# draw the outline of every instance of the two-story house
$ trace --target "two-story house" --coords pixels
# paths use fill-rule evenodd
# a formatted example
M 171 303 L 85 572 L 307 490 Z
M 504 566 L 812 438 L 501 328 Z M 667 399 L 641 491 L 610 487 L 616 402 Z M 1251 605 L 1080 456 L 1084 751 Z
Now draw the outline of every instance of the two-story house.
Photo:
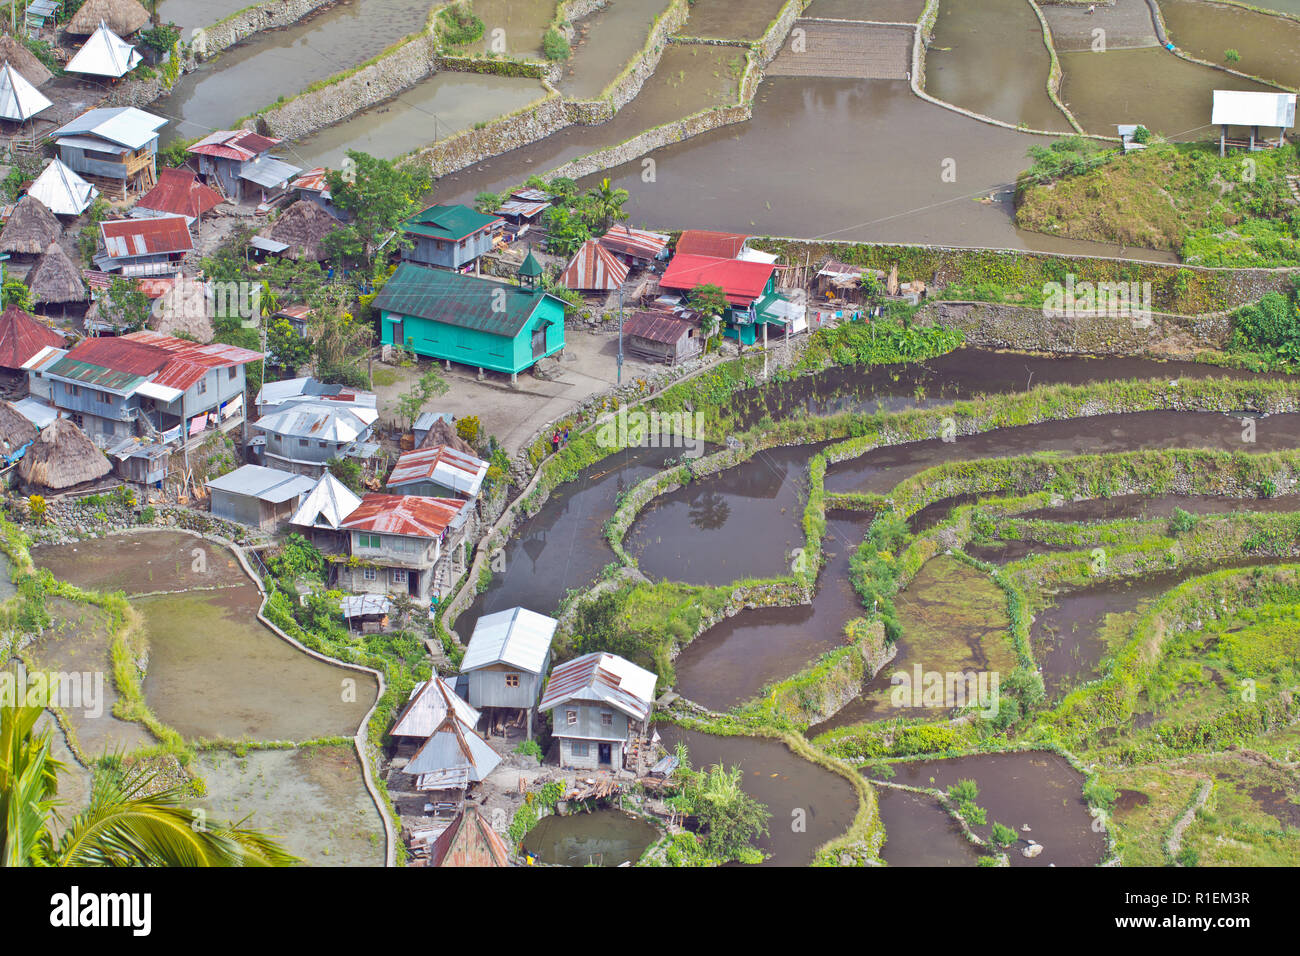
M 331 459 L 352 458 L 365 462 L 375 454 L 378 446 L 369 441 L 378 414 L 376 409 L 327 401 L 294 401 L 279 407 L 250 424 L 249 452 L 260 464 L 318 478 L 324 473 Z
M 623 770 L 629 749 L 634 740 L 646 732 L 653 707 L 656 675 L 616 655 L 605 653 L 591 653 L 557 666 L 550 676 L 539 710 L 553 713 L 552 735 L 559 740 L 559 762 L 562 767 L 591 770 Z
M 412 245 L 402 251 L 403 260 L 447 269 L 458 270 L 475 263 L 479 257 L 492 249 L 496 236 L 504 224 L 499 216 L 482 214 L 465 205 L 436 205 L 427 208 L 406 220 L 400 228 Z
M 259 353 L 222 343 L 200 344 L 147 330 L 116 337 L 90 337 L 69 350 L 47 349 L 27 364 L 30 394 L 75 422 L 97 445 L 109 451 L 119 475 L 130 480 L 153 483 L 166 476 L 166 453 L 213 430 L 229 432 L 244 422 L 245 366 L 262 358 Z
M 556 619 L 519 607 L 483 616 L 478 619 L 461 664 L 461 673 L 467 684 L 465 697 L 470 705 L 483 713 L 488 720 L 488 732 L 503 722 L 524 720 L 528 739 L 532 738 L 534 718 L 543 678 L 550 666 L 552 641 L 558 624 Z
M 339 588 L 354 593 L 406 595 L 418 603 L 428 604 L 438 585 L 438 571 L 443 562 L 453 562 L 459 545 L 466 515 L 463 501 L 447 499 L 369 493 L 363 496 L 360 503 L 340 525 L 350 535 L 348 559 L 336 562 L 336 583 Z
M 183 258 L 194 249 L 187 218 L 183 216 L 161 216 L 163 217 L 101 221 L 99 225 L 103 249 L 94 257 L 95 265 L 101 270 L 129 277 L 152 276 L 172 276 L 180 271 Z
M 51 137 L 58 149 L 59 159 L 68 167 L 92 183 L 107 195 L 116 198 L 125 198 L 129 191 L 150 189 L 157 181 L 156 156 L 160 129 L 168 123 L 166 119 L 133 107 L 91 109 L 52 133 Z
M 262 202 L 288 191 L 290 183 L 302 170 L 273 156 L 269 153 L 281 140 L 263 136 L 251 130 L 217 130 L 190 146 L 187 151 L 197 157 L 199 175 L 210 185 L 234 202 Z
M 724 334 L 746 345 L 754 344 L 760 335 L 759 327 L 769 323 L 777 324 L 784 332 L 783 301 L 776 288 L 776 267 L 773 263 L 678 253 L 672 260 L 660 279 L 660 289 L 688 294 L 701 286 L 709 285 L 721 288 L 728 303 L 726 314 L 720 317 L 724 323 Z

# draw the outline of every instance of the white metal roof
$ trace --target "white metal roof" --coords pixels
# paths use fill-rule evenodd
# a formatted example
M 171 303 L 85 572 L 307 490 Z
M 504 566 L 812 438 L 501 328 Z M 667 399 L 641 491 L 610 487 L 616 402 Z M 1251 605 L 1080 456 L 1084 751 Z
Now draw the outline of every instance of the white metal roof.
M 273 503 L 281 503 L 308 493 L 314 484 L 311 478 L 257 465 L 248 464 L 217 478 L 206 482 L 209 489 L 242 495 Z
M 325 472 L 290 519 L 291 524 L 306 527 L 326 527 L 337 531 L 346 519 L 361 503 L 361 499 L 330 473 Z
M 174 401 L 183 395 L 185 391 L 149 381 L 141 384 L 136 389 L 137 393 L 169 403 Z
M 101 21 L 100 25 L 83 46 L 71 59 L 65 67 L 65 72 L 120 78 L 140 63 L 141 57 L 134 47 L 116 35 Z
M 376 594 L 363 594 L 361 595 L 344 595 L 340 601 L 340 608 L 344 618 L 375 615 L 386 615 L 391 611 L 392 601 L 387 596 Z
M 52 101 L 47 98 L 28 81 L 6 60 L 0 72 L 0 118 L 22 122 L 52 105 Z
M 470 783 L 480 781 L 487 777 L 502 759 L 472 728 L 453 715 L 447 715 L 435 733 L 431 735 L 404 768 L 404 772 L 412 775 L 443 774 L 448 772 L 467 771 Z
M 1296 93 L 1214 90 L 1211 122 L 1216 125 L 1255 126 L 1290 128 L 1295 126 Z
M 54 131 L 51 135 L 61 146 L 66 140 L 89 138 L 93 144 L 95 140 L 105 140 L 124 149 L 136 150 L 148 144 L 158 135 L 158 131 L 167 124 L 167 119 L 133 107 L 116 108 L 97 108 L 89 110 L 77 118 Z M 94 147 L 103 150 L 105 145 L 96 142 Z
M 250 181 L 264 188 L 271 189 L 281 186 L 285 186 L 301 172 L 301 168 L 266 155 L 261 155 L 251 162 L 247 162 L 242 166 L 239 174 L 240 178 Z
M 98 190 L 55 157 L 36 179 L 28 192 L 56 214 L 72 216 L 80 216 L 98 194 Z
M 39 429 L 43 429 L 58 417 L 57 410 L 30 396 L 29 396 L 13 403 L 15 409 Z
M 472 728 L 476 726 L 480 718 L 480 713 L 461 698 L 445 680 L 436 676 L 430 681 L 417 683 L 411 693 L 407 704 L 395 722 L 390 732 L 391 736 L 428 738 L 445 719 L 449 705 L 463 723 Z
M 301 401 L 286 405 L 262 417 L 250 426 L 259 431 L 293 437 L 338 443 L 352 442 L 364 437 L 369 431 L 369 423 L 354 409 L 335 402 L 321 401 Z
M 519 607 L 481 617 L 477 623 L 461 664 L 461 673 L 498 663 L 505 663 L 531 673 L 541 674 L 558 623 L 556 619 Z

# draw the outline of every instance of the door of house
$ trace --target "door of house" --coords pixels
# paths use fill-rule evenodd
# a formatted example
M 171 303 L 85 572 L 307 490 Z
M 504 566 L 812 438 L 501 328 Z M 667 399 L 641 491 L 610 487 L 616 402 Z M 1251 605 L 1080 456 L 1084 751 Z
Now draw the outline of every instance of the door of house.
M 602 765 L 609 765 L 612 761 L 612 745 L 608 743 L 600 743 L 598 746 L 598 762 Z
M 543 357 L 546 351 L 546 338 L 545 325 L 543 327 L 535 331 L 532 336 L 532 358 L 537 359 Z
M 400 346 L 405 346 L 404 333 L 404 321 L 399 319 L 392 323 L 392 344 Z

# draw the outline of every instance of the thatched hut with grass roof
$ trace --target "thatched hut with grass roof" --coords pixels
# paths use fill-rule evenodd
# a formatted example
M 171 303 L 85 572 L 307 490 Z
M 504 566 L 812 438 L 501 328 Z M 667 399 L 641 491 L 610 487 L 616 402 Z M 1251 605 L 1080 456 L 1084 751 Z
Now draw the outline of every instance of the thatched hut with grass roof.
M 299 261 L 322 261 L 328 257 L 322 242 L 326 236 L 341 226 L 340 222 L 318 205 L 307 200 L 298 200 L 288 207 L 262 235 L 273 242 L 287 245 L 277 254 Z
M 17 204 L 8 221 L 0 232 L 0 252 L 13 254 L 39 256 L 60 237 L 62 230 L 62 225 L 54 214 L 39 199 L 27 194 Z
M 39 431 L 10 401 L 0 401 L 0 455 L 7 459 L 15 454 L 38 437 Z
M 155 301 L 153 312 L 148 324 L 151 329 L 165 334 L 189 339 L 203 344 L 210 343 L 214 336 L 213 318 L 214 314 L 213 304 L 208 295 L 206 284 L 198 279 L 181 275 L 166 292 Z
M 19 463 L 19 476 L 29 486 L 57 492 L 65 491 L 96 480 L 110 473 L 112 464 L 105 455 L 70 418 L 60 418 L 42 430 Z
M 444 446 L 465 454 L 477 456 L 476 450 L 465 440 L 458 433 L 452 423 L 443 418 L 437 418 L 430 426 L 420 445 L 420 449 L 428 449 L 440 446 Z
M 53 77 L 51 71 L 22 43 L 9 34 L 2 34 L 0 38 L 0 61 L 7 61 L 33 86 L 39 87 L 50 81 Z
M 33 304 L 83 302 L 88 298 L 82 272 L 57 242 L 51 242 L 34 265 L 26 279 Z
M 88 36 L 94 33 L 102 21 L 118 36 L 125 37 L 143 28 L 151 18 L 145 7 L 135 0 L 87 0 L 66 25 L 66 31 L 73 36 Z

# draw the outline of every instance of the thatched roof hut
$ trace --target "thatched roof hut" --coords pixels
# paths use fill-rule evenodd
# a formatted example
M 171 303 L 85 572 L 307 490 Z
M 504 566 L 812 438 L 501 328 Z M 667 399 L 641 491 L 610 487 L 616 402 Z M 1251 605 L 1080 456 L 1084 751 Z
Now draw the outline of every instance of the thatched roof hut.
M 49 69 L 23 44 L 9 34 L 0 35 L 0 61 L 7 61 L 32 85 L 39 87 L 51 80 L 53 76 Z
M 445 419 L 439 418 L 431 426 L 420 447 L 424 449 L 445 446 L 469 455 L 477 456 L 477 452 L 469 443 L 459 436 L 454 426 Z
M 40 255 L 62 234 L 62 226 L 56 217 L 39 199 L 26 194 L 17 204 L 0 234 L 0 252 L 16 254 Z
M 0 454 L 7 456 L 12 454 L 37 438 L 39 430 L 8 401 L 0 401 Z
M 185 337 L 204 344 L 211 342 L 215 334 L 212 321 L 214 310 L 208 296 L 205 283 L 194 278 L 181 275 L 167 292 L 156 300 L 149 324 L 150 329 L 169 335 Z
M 147 10 L 136 0 L 87 0 L 68 23 L 66 29 L 68 33 L 77 36 L 88 36 L 94 33 L 102 20 L 118 36 L 125 37 L 144 27 L 149 22 L 150 16 Z
M 52 241 L 37 261 L 28 275 L 27 282 L 33 303 L 61 303 L 86 301 L 87 295 L 82 273 L 58 243 Z
M 340 222 L 318 205 L 307 200 L 297 200 L 264 232 L 265 237 L 276 242 L 286 243 L 289 247 L 280 254 L 289 258 L 302 261 L 321 261 L 327 257 L 322 241 L 326 236 L 340 226 Z
M 102 451 L 69 418 L 59 418 L 42 431 L 19 463 L 19 476 L 30 486 L 37 486 L 56 491 L 62 491 L 103 477 L 111 471 L 111 464 Z

